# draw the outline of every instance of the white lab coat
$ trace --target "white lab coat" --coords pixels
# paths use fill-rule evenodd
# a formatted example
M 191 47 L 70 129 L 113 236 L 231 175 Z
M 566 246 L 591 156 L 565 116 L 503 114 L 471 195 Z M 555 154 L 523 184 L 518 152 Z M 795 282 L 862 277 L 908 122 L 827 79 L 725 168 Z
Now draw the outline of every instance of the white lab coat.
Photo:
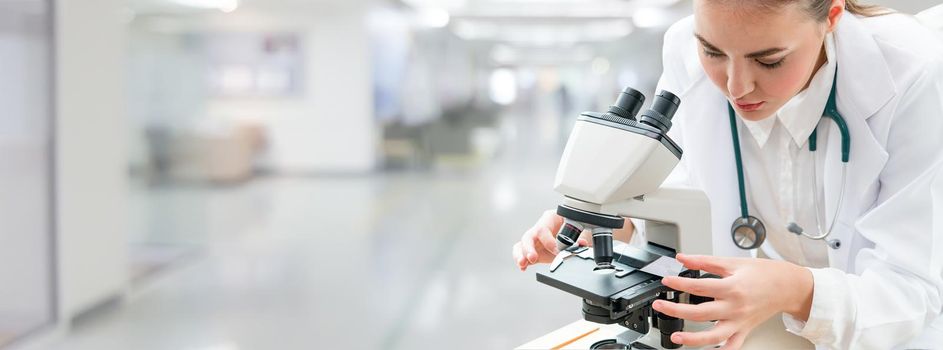
M 845 13 L 835 32 L 838 69 L 837 104 L 849 127 L 852 141 L 846 196 L 831 237 L 841 240 L 840 249 L 829 249 L 829 269 L 813 269 L 815 288 L 811 317 L 800 333 L 821 348 L 865 349 L 912 348 L 943 348 L 943 204 L 943 43 L 911 16 L 897 15 L 863 18 Z M 692 16 L 673 25 L 666 34 L 664 48 L 664 72 L 658 87 L 679 94 L 682 101 L 670 135 L 684 150 L 682 160 L 669 179 L 702 189 L 710 199 L 714 254 L 726 256 L 748 256 L 752 253 L 737 249 L 730 238 L 731 222 L 740 215 L 735 165 L 725 97 L 706 76 L 699 62 Z M 833 214 L 841 184 L 840 152 L 828 151 L 824 171 L 825 212 Z M 831 128 L 825 147 L 834 150 L 841 148 L 838 128 Z

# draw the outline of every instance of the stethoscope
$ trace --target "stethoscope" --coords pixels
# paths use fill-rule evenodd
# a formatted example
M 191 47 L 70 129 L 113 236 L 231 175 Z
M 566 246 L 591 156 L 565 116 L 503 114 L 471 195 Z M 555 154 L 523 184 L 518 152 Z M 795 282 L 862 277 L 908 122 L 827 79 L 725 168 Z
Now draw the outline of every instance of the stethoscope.
M 734 221 L 730 231 L 734 242 L 739 248 L 747 250 L 758 248 L 766 239 L 766 230 L 762 221 L 754 216 L 749 215 L 746 198 L 744 177 L 735 111 L 728 101 L 728 111 L 731 128 L 738 180 L 741 216 Z M 833 120 L 841 133 L 842 169 L 841 189 L 838 202 L 828 229 L 824 231 L 819 215 L 818 200 L 812 200 L 815 204 L 815 211 L 818 234 L 805 233 L 801 227 L 794 222 L 788 224 L 787 231 L 815 240 L 825 240 L 832 232 L 844 198 L 851 139 L 846 122 L 838 110 L 836 102 L 837 78 L 837 67 L 836 73 L 823 115 Z M 817 148 L 817 127 L 809 137 L 808 142 L 810 152 L 815 152 Z M 831 249 L 838 249 L 842 243 L 837 239 L 826 240 Z M 813 195 L 816 191 L 817 183 L 815 164 L 813 159 L 813 169 L 812 173 Z

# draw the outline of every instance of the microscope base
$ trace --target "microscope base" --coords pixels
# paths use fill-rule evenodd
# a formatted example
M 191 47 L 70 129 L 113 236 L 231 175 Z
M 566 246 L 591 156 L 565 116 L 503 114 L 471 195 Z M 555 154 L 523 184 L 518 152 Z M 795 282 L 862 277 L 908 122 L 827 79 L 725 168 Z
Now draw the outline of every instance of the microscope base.
M 531 341 L 516 348 L 516 350 L 559 349 L 590 349 L 593 344 L 606 339 L 619 339 L 621 343 L 626 341 L 640 342 L 655 349 L 664 349 L 659 346 L 660 338 L 659 330 L 653 328 L 650 333 L 641 338 L 639 333 L 628 330 L 624 327 L 617 324 L 605 325 L 579 320 Z M 748 337 L 741 349 L 745 350 L 776 349 L 814 349 L 814 346 L 803 338 L 787 332 L 781 320 L 781 315 L 777 314 L 756 328 Z M 686 321 L 685 326 L 685 331 L 696 331 L 709 328 L 711 323 L 694 322 Z M 709 350 L 714 347 L 704 347 Z
M 617 324 L 604 325 L 583 320 L 579 320 L 541 337 L 516 348 L 517 350 L 544 349 L 591 349 L 594 344 L 607 339 L 614 339 L 621 344 L 632 344 L 637 342 L 654 349 L 663 349 L 660 345 L 660 335 L 659 330 L 654 328 L 646 335 L 635 332 Z M 709 323 L 703 323 L 685 322 L 693 325 L 684 329 L 695 331 L 711 327 Z M 637 346 L 632 349 L 646 349 L 645 347 Z

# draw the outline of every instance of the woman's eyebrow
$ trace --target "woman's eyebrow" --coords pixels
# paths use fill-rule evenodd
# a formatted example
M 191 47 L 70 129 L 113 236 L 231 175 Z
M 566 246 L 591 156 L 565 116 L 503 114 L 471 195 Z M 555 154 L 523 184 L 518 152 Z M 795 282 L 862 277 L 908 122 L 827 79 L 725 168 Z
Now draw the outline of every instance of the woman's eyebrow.
M 744 57 L 749 58 L 761 58 L 769 56 L 786 50 L 786 48 L 776 47 L 778 48 L 771 48 L 762 50 L 745 55 Z M 709 50 L 714 51 L 723 52 L 700 35 L 695 33 L 695 37 L 700 41 L 703 46 Z
M 701 43 L 701 44 L 709 50 L 714 51 L 722 52 L 723 51 L 717 48 L 717 47 L 710 43 L 700 35 L 696 33 L 695 32 L 695 36 Z

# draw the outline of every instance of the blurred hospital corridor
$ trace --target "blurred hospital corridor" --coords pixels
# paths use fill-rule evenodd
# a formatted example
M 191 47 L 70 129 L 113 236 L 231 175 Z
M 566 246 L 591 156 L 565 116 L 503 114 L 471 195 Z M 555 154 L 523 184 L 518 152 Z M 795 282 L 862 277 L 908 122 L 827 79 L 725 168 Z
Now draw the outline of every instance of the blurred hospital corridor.
M 569 133 L 580 111 L 604 111 L 626 85 L 651 94 L 662 71 L 661 47 L 666 28 L 693 11 L 689 0 L 0 0 L 0 165 L 0 349 L 33 350 L 480 349 L 512 349 L 581 317 L 579 299 L 536 283 L 534 270 L 519 271 L 509 249 L 544 211 L 557 207 L 562 196 L 553 191 L 554 176 Z M 934 5 L 925 0 L 872 1 L 914 14 Z

